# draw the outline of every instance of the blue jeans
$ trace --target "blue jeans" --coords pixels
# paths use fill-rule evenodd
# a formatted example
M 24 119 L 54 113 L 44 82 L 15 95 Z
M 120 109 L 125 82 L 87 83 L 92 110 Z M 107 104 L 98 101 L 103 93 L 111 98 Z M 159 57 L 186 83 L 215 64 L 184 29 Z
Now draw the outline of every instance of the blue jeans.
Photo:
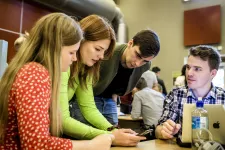
M 113 125 L 117 125 L 118 123 L 117 107 L 117 103 L 111 98 L 95 97 L 95 102 L 98 109 L 107 120 Z
M 87 125 L 92 126 L 94 125 L 92 125 L 84 118 L 83 114 L 82 114 L 77 101 L 75 95 L 69 103 L 69 106 L 70 116 L 75 119 Z

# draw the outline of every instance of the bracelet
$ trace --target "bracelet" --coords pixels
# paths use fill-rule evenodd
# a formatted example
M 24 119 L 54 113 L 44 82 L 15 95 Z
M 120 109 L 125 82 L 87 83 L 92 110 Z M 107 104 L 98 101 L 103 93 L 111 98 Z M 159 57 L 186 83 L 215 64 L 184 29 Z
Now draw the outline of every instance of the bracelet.
M 115 129 L 119 129 L 119 125 L 114 125 L 112 126 L 108 128 L 107 127 L 107 131 L 111 131 Z

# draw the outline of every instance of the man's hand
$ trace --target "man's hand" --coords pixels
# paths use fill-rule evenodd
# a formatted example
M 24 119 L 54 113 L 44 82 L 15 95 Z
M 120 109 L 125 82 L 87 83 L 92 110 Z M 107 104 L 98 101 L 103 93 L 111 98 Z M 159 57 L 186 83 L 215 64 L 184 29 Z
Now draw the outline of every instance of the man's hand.
M 156 129 L 156 137 L 158 138 L 165 139 L 169 139 L 173 138 L 173 135 L 177 134 L 181 127 L 181 125 L 179 124 L 177 124 L 173 121 L 169 119 L 170 120 L 168 120 L 161 125 L 158 125 Z
M 115 139 L 112 144 L 112 145 L 121 146 L 135 146 L 141 141 L 139 140 L 143 140 L 147 139 L 145 137 L 137 136 L 136 135 L 137 133 L 130 129 L 117 129 L 119 130 L 115 130 L 111 133 L 115 136 Z

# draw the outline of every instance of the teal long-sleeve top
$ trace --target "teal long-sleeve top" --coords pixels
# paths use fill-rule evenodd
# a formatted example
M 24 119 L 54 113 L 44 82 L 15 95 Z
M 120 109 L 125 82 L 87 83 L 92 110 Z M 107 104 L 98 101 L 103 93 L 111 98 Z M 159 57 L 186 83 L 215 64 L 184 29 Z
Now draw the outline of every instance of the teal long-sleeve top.
M 79 139 L 91 139 L 97 136 L 98 135 L 108 133 L 107 128 L 111 127 L 112 126 L 104 117 L 98 110 L 96 106 L 94 101 L 92 79 L 87 80 L 87 89 L 83 88 L 79 84 L 78 79 L 74 84 L 74 88 L 70 88 L 68 85 L 69 75 L 70 77 L 70 71 L 67 72 L 62 72 L 61 84 L 60 95 L 60 103 L 62 115 L 63 134 L 64 133 L 72 137 Z M 95 128 L 92 127 L 84 124 L 75 119 L 70 116 L 69 107 L 69 102 L 73 96 L 75 93 L 76 95 L 77 101 L 79 105 L 81 112 L 87 121 L 92 124 Z

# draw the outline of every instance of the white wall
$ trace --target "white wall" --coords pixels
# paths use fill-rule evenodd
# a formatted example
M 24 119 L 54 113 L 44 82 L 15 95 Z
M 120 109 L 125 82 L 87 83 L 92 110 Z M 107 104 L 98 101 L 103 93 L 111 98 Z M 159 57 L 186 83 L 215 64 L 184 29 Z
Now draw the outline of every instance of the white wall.
M 183 47 L 183 14 L 185 10 L 203 7 L 215 5 L 221 5 L 222 15 L 221 14 L 222 24 L 221 23 L 222 31 L 222 40 L 221 44 L 224 49 L 220 52 L 225 54 L 225 36 L 224 32 L 225 24 L 225 0 L 192 0 L 191 2 L 185 3 L 180 0 L 117 0 L 118 5 L 123 13 L 125 21 L 128 27 L 128 36 L 130 40 L 134 34 L 143 29 L 149 28 L 157 32 L 160 38 L 161 44 L 161 50 L 158 56 L 152 60 L 152 66 L 159 66 L 161 69 L 161 78 L 164 79 L 168 92 L 172 87 L 172 71 L 180 71 L 183 65 L 184 57 L 188 55 L 188 48 Z

